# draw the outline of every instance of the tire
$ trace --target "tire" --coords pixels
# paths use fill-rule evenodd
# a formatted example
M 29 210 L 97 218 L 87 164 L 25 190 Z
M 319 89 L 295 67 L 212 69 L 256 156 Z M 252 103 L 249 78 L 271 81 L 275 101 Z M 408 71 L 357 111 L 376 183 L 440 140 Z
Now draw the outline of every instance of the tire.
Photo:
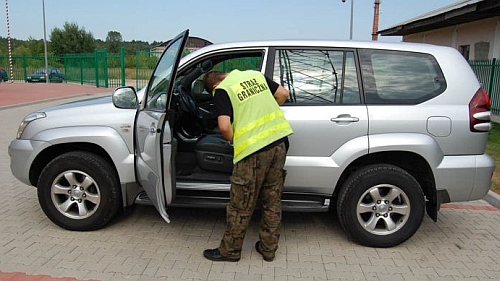
M 396 166 L 382 164 L 364 167 L 352 174 L 347 180 L 340 190 L 337 201 L 337 215 L 341 225 L 350 238 L 361 245 L 373 247 L 392 247 L 404 242 L 414 235 L 421 225 L 425 211 L 425 198 L 420 185 L 408 172 Z
M 50 220 L 60 227 L 70 230 L 81 231 L 89 231 L 99 229 L 104 226 L 116 216 L 122 204 L 120 186 L 118 177 L 111 165 L 100 156 L 86 152 L 68 152 L 53 159 L 42 171 L 38 183 L 37 189 L 39 202 L 44 212 Z

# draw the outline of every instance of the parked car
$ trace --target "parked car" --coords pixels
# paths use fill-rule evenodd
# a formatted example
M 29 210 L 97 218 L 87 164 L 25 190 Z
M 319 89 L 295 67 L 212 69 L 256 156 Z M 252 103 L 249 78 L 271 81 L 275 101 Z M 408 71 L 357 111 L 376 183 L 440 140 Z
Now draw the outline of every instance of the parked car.
M 169 222 L 168 208 L 183 206 L 209 208 L 224 207 L 228 200 L 232 165 L 232 146 L 222 139 L 212 114 L 212 95 L 203 90 L 202 78 L 209 70 L 257 69 L 290 90 L 290 97 L 281 108 L 294 129 L 285 167 L 288 172 L 282 201 L 285 212 L 333 211 L 350 238 L 365 246 L 390 247 L 408 240 L 421 225 L 425 212 L 435 221 L 442 203 L 482 199 L 489 190 L 495 163 L 485 150 L 490 124 L 490 100 L 467 62 L 456 49 L 424 44 L 338 41 L 271 41 L 216 44 L 205 47 L 180 58 L 188 35 L 186 30 L 170 42 L 157 65 L 147 87 L 136 93 L 132 87 L 121 87 L 110 97 L 85 100 L 48 108 L 29 114 L 21 123 L 16 137 L 9 145 L 12 174 L 23 183 L 37 187 L 39 203 L 50 220 L 65 229 L 83 231 L 98 229 L 108 224 L 123 207 L 135 204 L 153 204 L 165 220 Z
M 26 81 L 27 82 L 29 83 L 34 82 L 46 82 L 47 72 L 48 69 L 49 76 L 48 74 L 49 82 L 54 83 L 62 83 L 64 80 L 64 75 L 62 71 L 58 68 L 52 67 L 50 67 L 46 69 L 44 68 L 39 68 L 34 71 L 34 72 L 27 76 Z
M 8 77 L 7 73 L 4 69 L 0 68 L 0 81 L 4 82 L 8 81 Z

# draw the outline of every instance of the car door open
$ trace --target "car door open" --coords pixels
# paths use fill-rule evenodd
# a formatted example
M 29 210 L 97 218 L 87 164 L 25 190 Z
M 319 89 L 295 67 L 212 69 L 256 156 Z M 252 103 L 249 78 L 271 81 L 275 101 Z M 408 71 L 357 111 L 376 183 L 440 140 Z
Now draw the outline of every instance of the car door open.
M 137 174 L 137 179 L 144 189 L 154 205 L 165 220 L 169 223 L 169 219 L 166 209 L 167 205 L 173 200 L 175 187 L 175 173 L 173 173 L 174 167 L 172 161 L 172 155 L 175 151 L 175 144 L 170 129 L 169 121 L 167 115 L 170 97 L 172 93 L 179 63 L 189 32 L 188 29 L 170 41 L 159 61 L 148 84 L 143 103 L 137 114 L 135 126 L 135 142 L 136 158 L 135 163 Z

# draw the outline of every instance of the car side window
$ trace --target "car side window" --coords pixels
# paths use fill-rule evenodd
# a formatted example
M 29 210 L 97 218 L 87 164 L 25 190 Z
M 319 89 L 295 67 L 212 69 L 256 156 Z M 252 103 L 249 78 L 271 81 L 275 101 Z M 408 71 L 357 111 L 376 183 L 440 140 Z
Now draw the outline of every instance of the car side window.
M 321 105 L 344 104 L 358 104 L 361 102 L 357 71 L 355 61 L 355 57 L 353 51 L 333 50 L 311 50 L 289 49 L 278 49 L 276 52 L 274 65 L 273 80 L 278 82 L 290 92 L 290 97 L 285 104 Z
M 360 50 L 359 54 L 362 67 L 362 71 L 365 94 L 365 99 L 367 104 L 417 104 L 428 100 L 438 95 L 444 91 L 446 87 L 446 82 L 437 62 L 433 56 L 426 54 L 410 52 L 381 50 Z

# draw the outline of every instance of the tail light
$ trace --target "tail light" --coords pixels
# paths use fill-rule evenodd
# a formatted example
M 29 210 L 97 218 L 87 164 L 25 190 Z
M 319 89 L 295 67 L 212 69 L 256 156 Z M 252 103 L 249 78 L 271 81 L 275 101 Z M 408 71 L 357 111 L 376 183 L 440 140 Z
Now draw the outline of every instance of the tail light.
M 469 104 L 469 114 L 470 132 L 488 132 L 491 128 L 490 116 L 490 112 L 491 104 L 490 99 L 485 89 L 479 88 L 471 100 Z

